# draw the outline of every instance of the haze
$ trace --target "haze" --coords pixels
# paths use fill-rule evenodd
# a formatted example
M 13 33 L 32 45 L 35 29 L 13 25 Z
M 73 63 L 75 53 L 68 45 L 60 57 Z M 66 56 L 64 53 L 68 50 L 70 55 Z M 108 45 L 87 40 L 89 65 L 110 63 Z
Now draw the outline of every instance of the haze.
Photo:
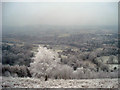
M 2 7 L 3 11 L 2 16 L 3 22 L 3 26 L 15 26 L 19 27 L 31 25 L 33 26 L 46 25 L 73 25 L 94 26 L 98 25 L 101 26 L 103 25 L 108 26 L 113 25 L 111 26 L 117 25 L 118 21 L 118 7 L 117 3 L 106 3 L 108 2 L 100 3 L 93 2 L 89 3 L 90 2 L 84 3 L 81 2 L 77 3 L 67 3 L 63 2 L 59 3 L 55 2 L 57 3 L 50 2 L 52 3 L 36 3 L 24 2 L 18 3 L 6 2 L 8 3 L 3 3 Z

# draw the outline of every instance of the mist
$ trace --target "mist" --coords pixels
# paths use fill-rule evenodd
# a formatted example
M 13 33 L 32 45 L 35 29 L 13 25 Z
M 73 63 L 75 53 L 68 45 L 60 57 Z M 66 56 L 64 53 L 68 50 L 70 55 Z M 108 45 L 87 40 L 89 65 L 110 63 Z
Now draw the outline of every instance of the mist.
M 63 2 L 59 3 L 55 2 L 39 3 L 22 2 L 18 3 L 8 2 L 7 3 L 3 3 L 2 8 L 2 16 L 3 26 L 8 27 L 28 27 L 26 26 L 38 27 L 41 25 L 60 26 L 82 26 L 86 27 L 93 26 L 117 26 L 118 20 L 118 7 L 117 3 L 113 2 L 109 3 L 103 2 L 98 3 L 94 2 L 89 2 L 85 3 L 81 2 L 77 3 L 70 3 Z

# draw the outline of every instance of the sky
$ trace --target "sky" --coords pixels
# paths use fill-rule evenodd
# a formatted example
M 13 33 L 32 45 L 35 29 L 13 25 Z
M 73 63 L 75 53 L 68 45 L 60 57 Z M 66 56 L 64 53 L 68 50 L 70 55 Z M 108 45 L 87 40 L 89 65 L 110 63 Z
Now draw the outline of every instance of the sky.
M 115 26 L 118 24 L 118 3 L 116 2 L 37 2 L 3 2 L 2 7 L 2 21 L 3 26 L 13 26 L 17 27 L 30 26 L 49 25 L 65 25 L 72 26 L 70 25 L 88 26 L 112 26 L 110 25 Z

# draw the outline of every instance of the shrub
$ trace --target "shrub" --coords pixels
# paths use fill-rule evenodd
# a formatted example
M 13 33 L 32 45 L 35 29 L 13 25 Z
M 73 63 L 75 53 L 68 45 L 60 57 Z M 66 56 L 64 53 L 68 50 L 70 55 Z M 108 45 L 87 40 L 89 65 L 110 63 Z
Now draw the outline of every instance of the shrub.
M 25 65 L 21 66 L 17 65 L 13 66 L 7 65 L 3 65 L 2 68 L 2 73 L 4 76 L 6 72 L 9 72 L 11 75 L 20 77 L 31 77 L 30 73 L 29 72 L 28 67 L 24 66 Z M 15 74 L 16 74 L 17 75 L 15 75 Z
M 70 79 L 74 77 L 72 77 L 73 69 L 73 68 L 67 65 L 58 65 L 54 70 L 53 72 L 52 70 L 51 76 L 55 78 L 56 79 Z

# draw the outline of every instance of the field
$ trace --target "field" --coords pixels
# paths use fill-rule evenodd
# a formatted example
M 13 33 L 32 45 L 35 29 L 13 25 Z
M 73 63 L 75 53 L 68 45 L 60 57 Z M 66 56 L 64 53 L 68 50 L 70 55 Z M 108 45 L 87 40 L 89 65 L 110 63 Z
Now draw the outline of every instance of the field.
M 50 79 L 48 81 L 44 81 L 43 77 L 42 79 L 34 78 L 18 78 L 8 77 L 10 78 L 6 77 L 3 77 L 2 87 L 3 86 L 5 88 L 118 88 L 118 80 L 117 78 L 111 79 L 106 79 L 108 78 L 104 79 L 79 79 L 81 80 L 74 79 L 70 80 L 72 79 L 63 80 L 65 79 L 59 79 L 55 80 L 54 78 L 54 80 Z

